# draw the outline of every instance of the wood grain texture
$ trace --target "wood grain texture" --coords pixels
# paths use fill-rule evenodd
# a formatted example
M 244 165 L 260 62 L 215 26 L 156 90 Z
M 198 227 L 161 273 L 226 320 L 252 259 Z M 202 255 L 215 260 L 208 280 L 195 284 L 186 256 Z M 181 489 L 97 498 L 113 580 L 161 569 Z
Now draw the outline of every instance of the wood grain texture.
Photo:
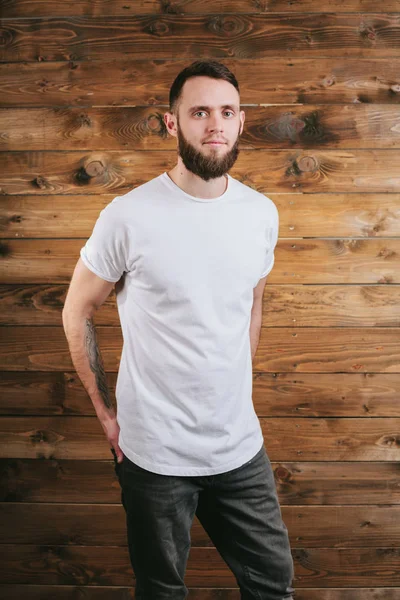
M 108 16 L 126 16 L 134 14 L 163 14 L 172 15 L 177 14 L 216 13 L 220 14 L 229 13 L 241 13 L 260 14 L 280 12 L 316 12 L 315 0 L 301 0 L 301 2 L 282 0 L 268 1 L 264 0 L 202 0 L 83 0 L 79 2 L 68 0 L 57 2 L 53 0 L 2 0 L 0 16 L 4 18 L 20 17 L 71 16 L 85 16 L 89 17 Z M 318 13 L 333 12 L 376 12 L 377 6 L 373 0 L 325 0 L 318 4 Z M 386 0 L 384 6 L 385 11 L 399 12 L 398 0 Z
M 266 448 L 270 460 L 294 461 L 298 460 L 311 461 L 400 461 L 400 445 L 398 432 L 400 424 L 400 417 L 371 418 L 324 418 L 260 417 L 260 423 Z M 0 458 L 64 459 L 93 460 L 108 458 L 111 453 L 101 425 L 96 417 L 44 417 L 0 417 Z
M 400 340 L 399 331 L 395 328 L 326 328 L 321 336 L 321 329 L 313 327 L 297 328 L 281 328 L 272 327 L 262 329 L 258 349 L 253 362 L 255 370 L 282 372 L 310 372 L 314 373 L 335 372 L 380 372 L 393 373 L 400 372 Z
M 267 327 L 386 327 L 400 327 L 400 287 L 396 284 L 387 285 L 383 284 L 362 285 L 346 284 L 328 284 L 278 284 L 266 283 L 263 300 L 262 326 Z M 61 312 L 65 302 L 68 286 L 61 284 L 8 284 L 0 285 L 0 325 L 60 325 Z M 112 292 L 94 316 L 96 325 L 120 326 L 114 287 Z
M 168 133 L 163 117 L 167 109 L 159 106 L 150 107 L 78 108 L 38 108 L 0 109 L 0 151 L 45 150 L 157 150 L 176 149 L 176 139 Z M 400 108 L 396 106 L 355 104 L 347 106 L 316 105 L 287 107 L 278 106 L 260 107 L 241 107 L 245 112 L 245 128 L 240 138 L 239 149 L 291 148 L 384 148 L 389 149 L 400 148 Z
M 104 60 L 121 55 L 139 58 L 158 59 L 167 59 L 178 56 L 189 61 L 205 57 L 218 59 L 231 58 L 242 59 L 246 58 L 259 59 L 278 55 L 295 56 L 368 57 L 393 59 L 400 57 L 400 14 L 382 12 L 370 14 L 313 13 L 303 14 L 260 14 L 155 15 L 112 17 L 48 17 L 12 20 L 7 18 L 0 23 L 0 36 L 4 41 L 0 50 L 0 60 L 4 62 Z
M 377 327 L 371 328 L 329 328 L 307 327 L 301 328 L 277 327 L 262 328 L 257 352 L 253 361 L 253 368 L 257 371 L 275 373 L 279 372 L 306 373 L 331 373 L 335 372 L 360 373 L 400 373 L 400 337 L 398 328 Z M 50 371 L 71 370 L 73 367 L 66 338 L 62 327 L 8 327 L 3 329 L 3 334 L 0 344 L 0 369 L 12 371 Z M 122 335 L 120 327 L 109 327 L 97 326 L 96 329 L 106 371 L 115 371 L 119 365 L 122 349 Z
M 25 585 L 11 584 L 2 586 L 3 600 L 18 600 L 23 596 L 32 600 L 54 600 L 55 596 L 59 600 L 75 600 L 78 594 L 84 593 L 85 600 L 133 600 L 135 588 L 119 586 L 80 586 L 69 585 L 63 586 L 41 585 Z M 296 589 L 296 600 L 399 600 L 398 589 L 386 587 L 378 588 L 353 588 L 349 589 L 341 587 L 336 589 L 310 588 L 304 588 Z M 203 588 L 188 587 L 188 600 L 240 600 L 240 593 L 238 589 L 220 588 Z
M 398 403 L 398 390 L 400 386 L 400 373 L 319 373 L 317 379 L 313 373 L 269 373 L 253 370 L 253 402 L 258 417 L 282 416 L 291 417 L 395 417 L 399 416 Z M 95 412 L 91 401 L 76 373 L 67 371 L 7 371 L 2 371 L 0 383 L 0 415 L 51 416 L 94 416 Z M 115 395 L 117 371 L 108 371 L 107 378 L 111 394 Z
M 350 237 L 355 238 L 381 238 L 400 237 L 400 193 L 362 193 L 358 192 L 340 193 L 309 193 L 271 192 L 267 189 L 265 193 L 276 205 L 279 212 L 279 238 L 321 237 L 326 238 Z M 1 199 L 0 230 L 0 238 L 72 238 L 89 237 L 100 211 L 119 194 L 82 194 L 65 195 L 53 194 L 41 194 L 3 195 Z
M 275 252 L 276 265 L 268 277 L 268 281 L 273 284 L 398 284 L 400 280 L 400 238 L 346 239 L 287 239 L 278 240 Z M 65 240 L 59 239 L 7 239 L 0 242 L 1 260 L 3 271 L 3 283 L 16 284 L 24 282 L 28 284 L 37 283 L 63 283 L 68 282 L 79 256 L 80 249 L 85 245 L 86 240 L 74 239 Z M 393 319 L 398 319 L 399 308 L 394 306 Z M 29 270 L 25 269 L 29 263 Z
M 112 585 L 124 586 L 133 584 L 127 548 L 116 546 L 69 546 L 3 544 L 4 557 L 0 564 L 0 578 L 6 584 L 16 584 L 79 585 L 83 586 Z M 400 556 L 400 551 L 396 548 L 378 548 L 295 548 L 292 552 L 296 575 L 294 582 L 297 588 L 308 587 L 323 588 L 344 586 L 351 587 L 373 587 L 398 586 L 400 582 L 400 573 L 397 567 Z M 238 587 L 234 576 L 215 548 L 191 548 L 188 561 L 185 580 L 188 586 L 204 588 L 215 587 Z
M 56 504 L 14 503 L 9 502 L 3 505 L 0 515 L 0 526 L 2 533 L 2 544 L 36 544 L 70 546 L 107 546 L 112 539 L 113 546 L 127 546 L 125 514 L 123 507 L 119 505 L 101 504 L 93 505 L 60 503 Z M 361 504 L 353 506 L 282 506 L 282 517 L 287 527 L 292 548 L 322 548 L 328 546 L 334 548 L 384 547 L 400 545 L 400 531 L 396 526 L 400 518 L 400 506 L 378 506 Z M 212 547 L 213 543 L 195 515 L 191 532 L 192 547 Z M 14 523 L 20 523 L 20 528 L 16 532 Z
M 230 174 L 255 190 L 267 194 L 275 192 L 341 192 L 400 192 L 400 179 L 397 175 L 400 169 L 400 152 L 394 149 L 360 150 L 344 149 L 340 150 L 316 149 L 304 150 L 298 148 L 291 150 L 243 150 Z M 121 195 L 146 182 L 154 176 L 174 168 L 176 161 L 176 151 L 162 150 L 141 151 L 51 152 L 44 151 L 0 153 L 0 194 L 32 194 L 101 193 L 111 193 Z
M 89 61 L 25 62 L 19 63 L 17 68 L 13 62 L 0 63 L 0 106 L 7 107 L 27 106 L 32 107 L 81 106 L 79 107 L 154 105 L 167 105 L 170 85 L 179 72 L 188 65 L 188 60 L 171 58 L 161 59 L 125 58 L 123 53 L 112 59 L 106 56 L 102 59 Z M 262 59 L 224 57 L 223 63 L 234 72 L 240 84 L 240 96 L 242 104 L 353 104 L 365 103 L 400 104 L 400 58 L 382 59 L 372 54 L 371 58 L 329 57 L 290 56 L 285 58 L 280 51 L 277 55 Z
M 111 200 L 176 165 L 175 140 L 168 136 L 163 121 L 170 86 L 177 73 L 197 58 L 217 58 L 237 75 L 246 122 L 240 145 L 240 157 L 231 174 L 275 202 L 281 218 L 275 265 L 264 292 L 261 337 L 253 365 L 253 401 L 261 426 L 295 560 L 295 600 L 400 600 L 399 458 L 400 320 L 400 152 L 400 6 L 398 0 L 388 0 L 378 8 L 371 0 L 292 1 L 282 0 L 82 0 L 3 0 L 0 4 L 0 253 L 3 278 L 0 287 L 0 521 L 4 557 L 0 564 L 0 596 L 6 600 L 77 600 L 133 600 L 135 581 L 128 556 L 123 506 L 110 450 L 89 397 L 73 368 L 60 316 L 74 266 L 100 212 Z M 236 581 L 195 516 L 186 579 L 191 600 L 240 600 Z M 94 318 L 113 402 L 122 347 L 122 338 L 114 290 Z
M 359 505 L 361 498 L 364 505 L 400 505 L 399 461 L 308 461 L 300 459 L 293 461 L 271 460 L 280 503 L 287 506 L 344 505 L 352 506 Z M 57 505 L 65 503 L 121 504 L 121 490 L 114 472 L 111 451 L 107 460 L 71 459 L 0 458 L 0 501 L 7 502 L 53 503 Z

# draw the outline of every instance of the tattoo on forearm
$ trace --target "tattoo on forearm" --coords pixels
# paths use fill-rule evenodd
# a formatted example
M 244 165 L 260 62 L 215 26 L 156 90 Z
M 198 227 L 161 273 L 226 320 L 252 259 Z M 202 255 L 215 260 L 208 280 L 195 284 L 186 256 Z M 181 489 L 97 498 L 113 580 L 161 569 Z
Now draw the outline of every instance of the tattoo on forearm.
M 90 367 L 96 378 L 96 382 L 102 398 L 106 407 L 108 408 L 112 408 L 112 404 L 109 397 L 109 393 L 102 359 L 97 342 L 96 331 L 92 319 L 86 319 L 85 338 L 85 345 Z

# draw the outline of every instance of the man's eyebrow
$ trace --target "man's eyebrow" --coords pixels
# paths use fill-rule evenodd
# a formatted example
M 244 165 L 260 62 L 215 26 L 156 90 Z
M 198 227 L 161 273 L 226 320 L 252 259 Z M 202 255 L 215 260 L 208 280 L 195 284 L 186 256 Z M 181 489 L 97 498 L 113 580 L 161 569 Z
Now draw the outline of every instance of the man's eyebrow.
M 211 107 L 203 105 L 198 105 L 190 108 L 189 107 L 189 112 L 197 110 L 209 110 Z M 221 108 L 230 108 L 237 111 L 238 109 L 238 107 L 234 104 L 224 104 L 226 105 L 221 105 L 220 109 Z

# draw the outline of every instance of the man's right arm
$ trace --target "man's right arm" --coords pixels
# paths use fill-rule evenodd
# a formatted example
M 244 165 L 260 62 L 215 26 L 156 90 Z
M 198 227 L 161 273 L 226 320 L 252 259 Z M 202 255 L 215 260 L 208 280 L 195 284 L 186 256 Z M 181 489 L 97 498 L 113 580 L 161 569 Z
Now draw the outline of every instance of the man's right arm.
M 98 343 L 93 318 L 94 313 L 103 303 L 109 295 L 115 284 L 104 280 L 87 268 L 80 257 L 74 271 L 70 284 L 62 313 L 63 326 L 66 335 L 73 364 L 78 375 L 91 399 L 97 415 L 102 425 L 109 443 L 115 449 L 118 459 L 122 459 L 122 452 L 118 446 L 119 427 L 116 421 L 116 413 L 110 398 L 103 362 Z

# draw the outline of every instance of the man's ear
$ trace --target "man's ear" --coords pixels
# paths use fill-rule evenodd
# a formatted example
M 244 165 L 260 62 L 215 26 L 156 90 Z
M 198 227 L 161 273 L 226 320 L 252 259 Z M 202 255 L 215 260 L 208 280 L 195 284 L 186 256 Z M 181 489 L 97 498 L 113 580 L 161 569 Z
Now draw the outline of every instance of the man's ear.
M 167 132 L 171 135 L 175 137 L 177 137 L 177 133 L 176 126 L 175 117 L 172 113 L 168 112 L 167 112 L 165 113 L 164 114 L 164 122 L 166 126 Z
M 244 127 L 245 115 L 245 111 L 242 110 L 240 114 L 241 114 L 241 122 L 240 131 L 239 135 L 241 135 L 243 131 Z

